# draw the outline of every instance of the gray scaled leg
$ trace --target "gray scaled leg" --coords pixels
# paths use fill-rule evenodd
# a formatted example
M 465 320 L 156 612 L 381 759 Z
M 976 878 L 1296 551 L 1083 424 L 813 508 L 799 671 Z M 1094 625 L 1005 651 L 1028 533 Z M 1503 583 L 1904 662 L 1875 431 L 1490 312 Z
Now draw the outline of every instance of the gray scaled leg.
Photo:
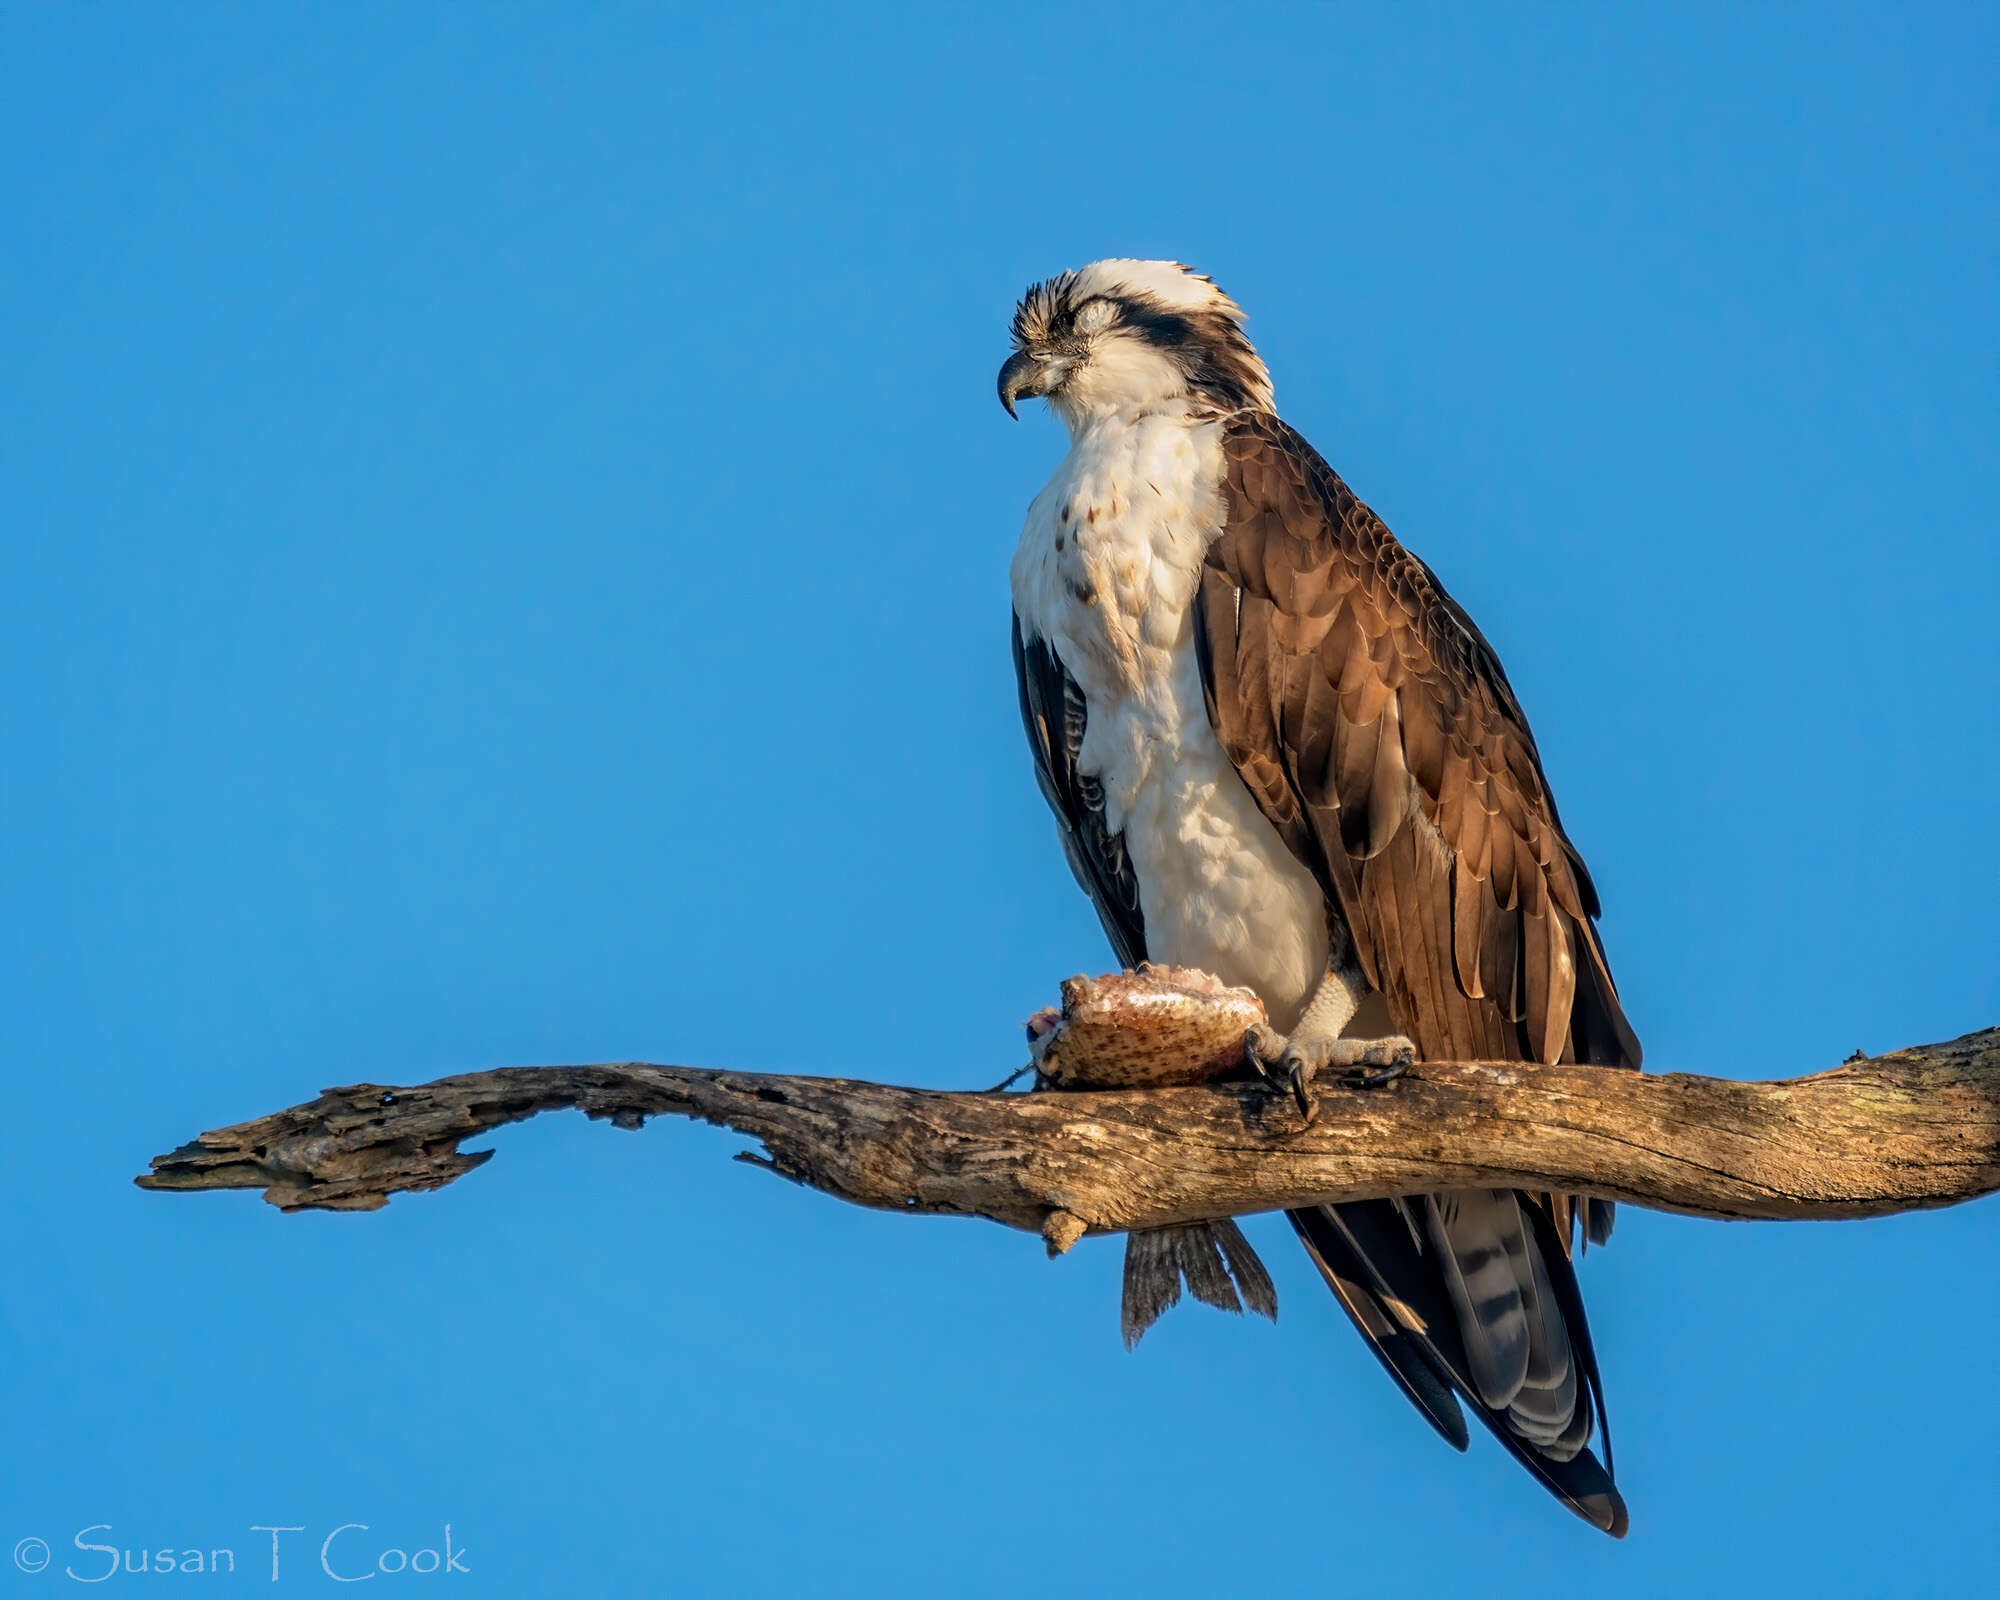
M 1314 1078 L 1330 1069 L 1342 1071 L 1341 1084 L 1351 1088 L 1374 1088 L 1391 1082 L 1402 1075 L 1416 1059 L 1415 1043 L 1401 1035 L 1377 1039 L 1348 1038 L 1341 1036 L 1368 991 L 1359 968 L 1342 964 L 1328 970 L 1288 1037 L 1263 1024 L 1251 1030 L 1245 1040 L 1246 1053 L 1252 1065 L 1272 1084 L 1290 1091 L 1308 1123 L 1316 1117 L 1316 1107 L 1308 1092 Z

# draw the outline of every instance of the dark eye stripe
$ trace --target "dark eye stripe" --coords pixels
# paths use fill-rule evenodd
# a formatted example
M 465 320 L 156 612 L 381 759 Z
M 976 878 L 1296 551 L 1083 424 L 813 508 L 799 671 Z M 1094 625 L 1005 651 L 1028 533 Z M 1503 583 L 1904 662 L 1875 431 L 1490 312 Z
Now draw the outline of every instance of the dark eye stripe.
M 1240 314 L 1216 309 L 1178 310 L 1141 291 L 1093 296 L 1079 304 L 1071 301 L 1078 285 L 1073 272 L 1030 287 L 1015 310 L 1013 332 L 1016 348 L 1078 355 L 1087 350 L 1090 341 L 1080 336 L 1076 318 L 1085 305 L 1106 302 L 1116 313 L 1104 330 L 1128 333 L 1170 356 L 1182 368 L 1190 391 L 1233 408 L 1270 404 L 1269 378 L 1240 327 Z
M 1152 345 L 1163 348 L 1179 346 L 1187 340 L 1190 330 L 1189 319 L 1177 313 L 1160 310 L 1125 301 L 1122 307 L 1122 323 Z

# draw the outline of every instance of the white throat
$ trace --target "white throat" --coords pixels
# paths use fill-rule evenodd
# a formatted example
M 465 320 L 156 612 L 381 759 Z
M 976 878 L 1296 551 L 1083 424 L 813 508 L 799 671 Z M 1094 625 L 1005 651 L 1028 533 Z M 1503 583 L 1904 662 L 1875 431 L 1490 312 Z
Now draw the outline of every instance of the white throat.
M 1118 335 L 1103 340 L 1050 398 L 1050 405 L 1068 429 L 1074 443 L 1092 426 L 1105 421 L 1136 418 L 1185 401 L 1188 394 L 1184 371 L 1170 355 L 1132 335 Z

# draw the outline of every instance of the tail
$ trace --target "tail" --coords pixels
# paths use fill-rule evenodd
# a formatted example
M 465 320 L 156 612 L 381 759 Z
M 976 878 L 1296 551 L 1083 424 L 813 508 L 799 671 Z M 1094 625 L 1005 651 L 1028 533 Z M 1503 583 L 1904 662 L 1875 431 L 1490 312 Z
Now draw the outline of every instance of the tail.
M 1569 1251 L 1578 1224 L 1587 1242 L 1602 1243 L 1612 1230 L 1612 1207 L 1594 1198 L 1483 1189 L 1300 1209 L 1289 1214 L 1297 1232 L 1375 1354 L 1438 1431 L 1458 1449 L 1467 1445 L 1462 1402 L 1543 1485 L 1586 1521 L 1617 1538 L 1628 1532 L 1628 1511 L 1615 1486 L 1601 1381 Z M 1436 830 L 1405 829 L 1370 864 L 1363 891 L 1376 919 L 1422 958 L 1380 968 L 1390 1022 L 1414 1039 L 1420 1059 L 1538 1061 L 1560 1042 L 1560 1059 L 1637 1070 L 1640 1044 L 1623 1013 L 1595 927 L 1596 895 L 1580 859 L 1563 843 L 1578 895 L 1575 910 L 1533 916 L 1524 902 L 1491 926 L 1506 933 L 1491 974 L 1476 966 L 1485 994 L 1473 995 L 1462 980 L 1455 899 L 1467 887 Z M 1567 1028 L 1558 1035 L 1557 996 L 1566 988 Z M 1601 1437 L 1602 1462 L 1590 1446 Z
M 1470 1190 L 1405 1201 L 1363 1201 L 1288 1212 L 1310 1255 L 1384 1367 L 1445 1440 L 1462 1451 L 1469 1442 L 1460 1400 L 1541 1483 L 1586 1521 L 1617 1538 L 1628 1531 L 1628 1513 L 1612 1479 L 1610 1441 L 1597 1364 L 1570 1257 L 1567 1227 L 1559 1231 L 1550 1198 L 1514 1191 Z M 1594 1432 L 1603 1436 L 1603 1463 L 1588 1446 Z

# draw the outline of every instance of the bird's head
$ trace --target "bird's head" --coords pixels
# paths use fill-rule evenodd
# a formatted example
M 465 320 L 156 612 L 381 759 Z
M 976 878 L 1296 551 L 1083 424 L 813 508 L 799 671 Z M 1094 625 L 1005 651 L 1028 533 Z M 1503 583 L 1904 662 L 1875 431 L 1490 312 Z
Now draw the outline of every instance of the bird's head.
M 1243 331 L 1243 310 L 1208 278 L 1172 261 L 1103 260 L 1030 287 L 1017 306 L 1012 325 L 1014 352 L 999 371 L 998 396 L 1011 416 L 1019 399 L 1045 396 L 1074 434 L 1098 417 L 1181 398 L 1201 398 L 1227 409 L 1269 409 L 1273 403 L 1269 374 Z

